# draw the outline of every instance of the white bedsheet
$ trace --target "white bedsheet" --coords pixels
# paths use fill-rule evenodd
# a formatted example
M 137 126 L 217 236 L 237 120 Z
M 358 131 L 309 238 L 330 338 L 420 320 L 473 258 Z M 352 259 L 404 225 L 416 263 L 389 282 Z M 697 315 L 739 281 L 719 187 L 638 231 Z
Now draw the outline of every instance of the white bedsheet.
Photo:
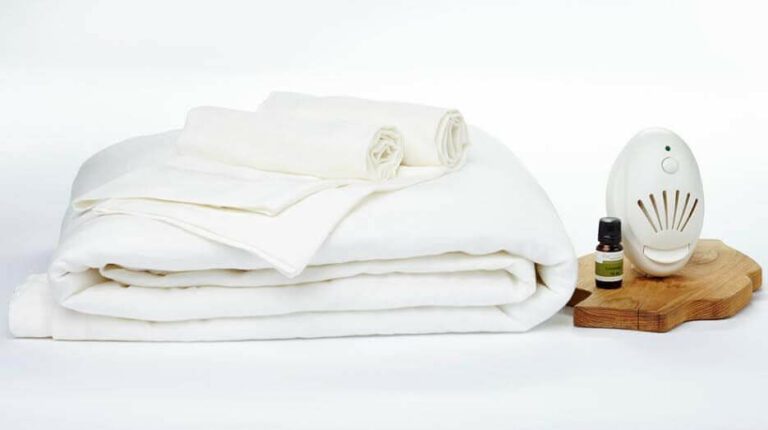
M 473 131 L 474 149 L 463 170 L 395 192 L 369 195 L 324 239 L 308 261 L 308 269 L 291 282 L 274 270 L 275 264 L 243 248 L 213 240 L 152 217 L 88 212 L 67 222 L 47 278 L 35 277 L 18 289 L 10 307 L 10 328 L 15 335 L 64 339 L 166 340 L 221 340 L 413 333 L 525 331 L 549 317 L 564 305 L 573 290 L 576 272 L 574 254 L 559 219 L 542 189 L 507 149 L 484 134 Z M 73 188 L 74 198 L 126 172 L 125 165 L 146 167 L 167 161 L 176 133 L 169 133 L 115 145 L 87 162 Z

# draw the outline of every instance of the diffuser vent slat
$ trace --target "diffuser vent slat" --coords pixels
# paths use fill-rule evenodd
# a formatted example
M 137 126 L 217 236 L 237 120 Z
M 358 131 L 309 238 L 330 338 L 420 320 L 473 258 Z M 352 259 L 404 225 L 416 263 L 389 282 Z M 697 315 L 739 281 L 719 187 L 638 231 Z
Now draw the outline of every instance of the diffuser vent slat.
M 681 196 L 681 190 L 675 190 L 674 197 L 674 204 L 670 200 L 670 193 L 666 190 L 662 190 L 661 194 L 662 198 L 662 202 L 657 202 L 656 194 L 652 193 L 648 196 L 653 213 L 642 199 L 637 200 L 637 204 L 648 222 L 654 233 L 658 233 L 669 230 L 676 230 L 682 233 L 693 217 L 699 204 L 699 199 L 692 196 L 690 192 L 687 192 L 681 209 L 680 210 Z
M 690 199 L 690 193 L 687 193 L 686 196 L 682 211 L 681 210 L 679 221 L 678 220 L 677 225 L 675 228 L 679 230 L 681 226 L 688 206 Z
M 658 233 L 658 230 L 654 224 L 654 223 L 651 217 L 642 200 L 638 200 L 637 203 L 639 207 L 645 216 L 649 224 L 655 233 Z
M 685 222 L 680 229 L 681 232 L 685 230 L 685 229 L 692 217 L 693 216 L 698 204 L 699 198 L 695 199 L 690 211 L 690 212 L 687 217 Z
M 649 194 L 649 198 L 653 207 L 656 217 L 656 218 L 658 222 L 659 230 L 663 230 L 663 223 L 662 223 L 660 215 L 659 210 L 654 194 Z
M 675 194 L 675 198 L 674 209 L 672 217 L 672 227 L 674 230 L 675 226 L 675 222 L 677 217 L 679 201 L 680 191 L 676 189 Z

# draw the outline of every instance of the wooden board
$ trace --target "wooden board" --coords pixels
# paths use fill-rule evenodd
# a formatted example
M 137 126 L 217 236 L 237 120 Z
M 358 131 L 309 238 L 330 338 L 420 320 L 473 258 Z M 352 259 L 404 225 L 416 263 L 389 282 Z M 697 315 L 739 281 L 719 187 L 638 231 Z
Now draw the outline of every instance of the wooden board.
M 762 286 L 762 272 L 760 266 L 750 258 L 717 240 L 700 240 L 690 261 L 679 273 L 665 278 L 646 277 L 631 269 L 631 263 L 625 259 L 625 269 L 623 287 L 615 290 L 599 289 L 594 286 L 594 253 L 579 258 L 579 279 L 576 290 L 568 305 L 574 306 L 573 316 L 575 325 L 581 327 L 613 328 L 658 332 L 666 332 L 686 321 L 727 318 L 737 313 L 749 303 L 753 292 Z

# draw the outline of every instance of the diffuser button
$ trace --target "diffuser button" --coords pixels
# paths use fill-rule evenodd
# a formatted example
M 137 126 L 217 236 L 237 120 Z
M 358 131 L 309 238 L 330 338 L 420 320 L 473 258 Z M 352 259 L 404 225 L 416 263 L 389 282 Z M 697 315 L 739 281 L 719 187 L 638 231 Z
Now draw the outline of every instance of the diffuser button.
M 677 160 L 675 158 L 671 157 L 667 157 L 663 159 L 662 164 L 662 168 L 666 173 L 673 174 L 678 171 L 679 164 Z

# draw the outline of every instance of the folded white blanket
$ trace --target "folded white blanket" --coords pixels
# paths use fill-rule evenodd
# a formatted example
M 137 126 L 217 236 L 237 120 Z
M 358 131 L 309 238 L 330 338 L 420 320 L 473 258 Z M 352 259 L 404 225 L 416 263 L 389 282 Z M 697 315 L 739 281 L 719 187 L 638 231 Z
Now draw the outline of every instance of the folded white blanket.
M 206 232 L 184 228 L 156 217 L 131 215 L 128 211 L 96 211 L 102 201 L 83 214 L 73 211 L 65 223 L 62 237 L 47 277 L 34 277 L 18 288 L 10 303 L 10 329 L 15 336 L 66 339 L 154 340 L 221 340 L 413 333 L 504 331 L 525 331 L 551 316 L 566 303 L 574 288 L 576 273 L 575 257 L 562 225 L 544 192 L 506 148 L 479 132 L 472 132 L 476 147 L 462 170 L 391 193 L 364 194 L 353 206 L 353 210 L 327 232 L 303 269 L 290 278 L 275 270 L 274 262 L 261 257 L 248 248 L 206 236 Z M 73 188 L 73 201 L 128 173 L 162 165 L 172 158 L 176 132 L 123 142 L 98 154 L 83 167 Z M 330 187 L 282 210 L 281 216 L 314 197 L 325 199 Z M 233 228 L 230 234 L 248 236 L 246 223 Z M 118 199 L 120 204 L 130 205 L 131 199 Z M 208 208 L 221 215 L 224 208 Z
M 78 212 L 90 211 L 83 217 L 120 214 L 150 218 L 170 224 L 202 237 L 245 250 L 265 260 L 284 275 L 292 277 L 301 273 L 324 240 L 342 218 L 363 199 L 372 193 L 399 189 L 440 176 L 450 170 L 443 165 L 399 168 L 403 157 L 403 142 L 397 130 L 363 118 L 346 121 L 298 116 L 284 110 L 263 110 L 247 112 L 221 108 L 205 107 L 190 110 L 184 129 L 176 142 L 177 155 L 160 164 L 141 167 L 74 198 L 73 205 Z
M 403 136 L 405 146 L 404 165 L 415 166 L 436 166 L 457 167 L 463 161 L 469 141 L 467 127 L 461 114 L 456 110 L 407 103 L 374 101 L 349 97 L 321 97 L 289 92 L 273 92 L 259 107 L 260 112 L 296 116 L 317 121 L 328 121 L 337 120 L 374 122 L 382 124 L 395 124 Z
M 384 180 L 394 176 L 403 158 L 403 143 L 400 134 L 392 123 L 373 123 L 364 117 L 352 122 L 334 119 L 299 118 L 288 112 L 249 112 L 216 107 L 197 107 L 188 113 L 185 126 L 177 144 L 180 153 L 218 161 L 229 164 L 247 166 L 263 170 L 331 178 L 352 178 Z
M 268 262 L 285 276 L 293 277 L 301 273 L 326 237 L 345 216 L 368 195 L 378 192 L 395 190 L 441 176 L 446 170 L 442 167 L 402 167 L 395 178 L 385 181 L 330 179 L 282 174 L 222 164 L 188 156 L 174 156 L 163 163 L 136 169 L 83 194 L 73 199 L 73 209 L 85 213 L 76 223 L 83 222 L 93 216 L 122 214 L 150 218 L 167 223 L 208 239 L 247 251 Z

